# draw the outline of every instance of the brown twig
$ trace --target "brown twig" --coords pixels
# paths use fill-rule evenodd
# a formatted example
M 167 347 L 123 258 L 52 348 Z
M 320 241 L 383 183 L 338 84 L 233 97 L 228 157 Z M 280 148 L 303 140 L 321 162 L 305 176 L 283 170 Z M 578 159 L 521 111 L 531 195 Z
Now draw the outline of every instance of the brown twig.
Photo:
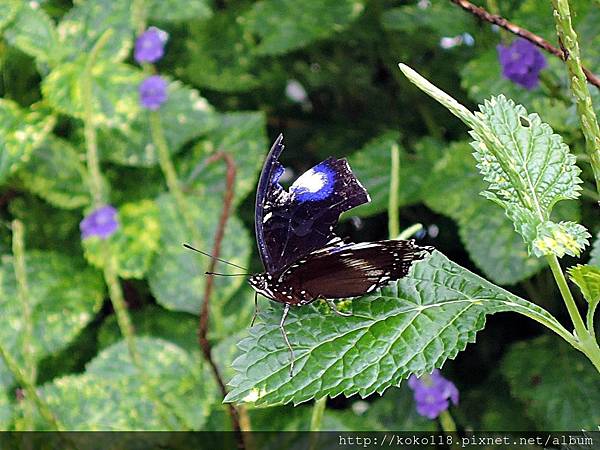
M 554 46 L 541 37 L 513 23 L 498 15 L 493 14 L 481 7 L 475 5 L 466 0 L 449 0 L 480 19 L 500 27 L 531 42 L 542 49 L 554 55 L 564 61 L 570 56 L 560 48 Z M 583 68 L 584 73 L 588 82 L 600 89 L 600 78 L 584 67 Z
M 210 260 L 208 272 L 215 272 L 216 259 L 213 259 L 219 257 L 226 224 L 230 215 L 232 202 L 234 194 L 234 186 L 236 171 L 235 163 L 232 157 L 228 154 L 224 152 L 218 152 L 207 159 L 204 165 L 208 165 L 219 160 L 223 160 L 227 166 L 226 177 L 226 187 L 223 200 L 223 207 L 215 235 L 212 253 L 213 258 Z M 213 275 L 207 275 L 203 304 L 200 312 L 198 334 L 200 347 L 215 376 L 223 397 L 227 396 L 227 389 L 220 372 L 215 362 L 212 357 L 212 348 L 207 336 L 208 332 L 210 304 L 210 299 L 212 292 L 214 279 Z M 241 431 L 239 410 L 232 403 L 228 403 L 229 412 L 239 448 L 245 448 L 243 437 Z

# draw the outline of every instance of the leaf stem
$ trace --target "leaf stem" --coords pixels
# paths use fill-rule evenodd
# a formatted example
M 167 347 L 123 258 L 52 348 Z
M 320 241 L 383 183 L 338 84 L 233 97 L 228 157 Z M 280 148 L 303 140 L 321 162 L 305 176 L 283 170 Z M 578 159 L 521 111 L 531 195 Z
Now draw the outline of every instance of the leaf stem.
M 452 416 L 448 410 L 447 410 L 440 412 L 439 418 L 441 427 L 444 432 L 450 433 L 454 433 L 457 431 L 455 422 Z
M 98 54 L 101 49 L 107 42 L 112 33 L 112 29 L 108 29 L 98 40 L 89 54 L 81 82 L 82 97 L 84 101 L 84 132 L 86 148 L 87 165 L 91 181 L 90 188 L 95 209 L 106 203 L 106 198 L 98 154 L 96 127 L 94 122 L 93 107 L 94 98 L 92 84 L 92 70 Z M 155 405 L 164 425 L 168 429 L 172 429 L 167 408 L 155 393 L 152 387 L 148 385 L 147 380 L 135 342 L 133 327 L 126 306 L 123 293 L 109 247 L 105 245 L 103 250 L 105 263 L 103 272 L 105 281 L 109 289 L 109 296 L 117 317 L 117 321 L 121 332 L 126 342 L 132 363 L 138 372 L 148 396 Z
M 419 223 L 417 223 L 405 229 L 395 237 L 395 239 L 402 240 L 408 239 L 409 238 L 418 232 L 423 229 L 423 225 Z
M 587 356 L 600 373 L 600 349 L 596 341 L 588 331 L 585 326 L 569 287 L 556 255 L 547 255 L 546 258 L 551 269 L 564 301 L 574 326 L 578 345 L 577 348 Z
M 400 231 L 399 218 L 399 206 L 398 208 L 399 200 L 398 198 L 400 181 L 399 179 L 400 173 L 400 154 L 398 144 L 394 143 L 391 148 L 390 153 L 391 157 L 390 180 L 390 187 L 388 209 L 388 230 L 390 238 L 392 238 L 399 235 Z
M 317 400 L 316 400 L 313 406 L 310 424 L 310 430 L 311 432 L 309 446 L 309 450 L 316 450 L 318 447 L 318 433 L 321 429 L 322 421 L 326 407 L 327 396 L 325 396 Z
M 579 46 L 577 35 L 572 26 L 570 9 L 568 0 L 552 0 L 557 33 L 569 74 L 571 89 L 575 98 L 577 112 L 579 116 L 586 144 L 586 151 L 589 156 L 598 192 L 600 193 L 600 129 L 594 110 L 583 67 L 581 62 Z

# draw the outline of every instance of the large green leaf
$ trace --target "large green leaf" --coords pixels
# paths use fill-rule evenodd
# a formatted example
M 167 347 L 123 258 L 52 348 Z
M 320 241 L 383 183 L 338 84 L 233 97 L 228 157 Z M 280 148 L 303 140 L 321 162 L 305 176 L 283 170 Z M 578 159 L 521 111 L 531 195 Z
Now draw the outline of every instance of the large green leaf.
M 258 35 L 261 39 L 260 43 L 256 49 L 257 53 L 270 55 L 286 53 L 291 50 L 303 47 L 313 41 L 325 38 L 336 32 L 344 29 L 361 14 L 364 8 L 364 0 L 334 0 L 306 1 L 300 2 L 293 0 L 262 0 L 253 4 L 249 12 L 243 16 L 243 23 L 247 30 Z
M 186 199 L 188 213 L 193 217 L 197 228 L 197 235 L 202 238 L 202 242 L 194 242 L 191 233 L 185 226 L 170 194 L 164 194 L 157 199 L 160 211 L 159 216 L 162 231 L 159 251 L 149 272 L 148 279 L 152 292 L 160 304 L 168 309 L 198 314 L 203 300 L 206 277 L 204 273 L 208 269 L 209 259 L 184 248 L 183 243 L 190 242 L 208 252 L 212 251 L 214 237 L 219 220 L 223 199 L 214 195 L 195 198 L 191 197 Z M 247 232 L 239 220 L 234 216 L 229 218 L 225 231 L 225 238 L 222 243 L 221 257 L 238 265 L 246 266 L 250 253 L 250 240 Z M 244 281 L 244 277 L 214 277 L 213 301 L 225 302 L 239 287 Z M 240 269 L 218 264 L 219 271 L 225 273 L 239 273 Z
M 211 2 L 207 0 L 189 0 L 184 2 L 177 0 L 150 0 L 147 5 L 149 18 L 159 21 L 183 21 L 193 19 L 202 19 L 210 17 L 212 13 L 210 6 Z
M 88 0 L 76 2 L 75 6 L 64 16 L 58 26 L 58 33 L 60 37 L 61 50 L 65 59 L 74 60 L 83 54 L 89 53 L 98 40 L 108 29 L 112 29 L 112 34 L 99 53 L 100 59 L 112 62 L 122 61 L 128 56 L 133 43 L 132 0 Z
M 86 75 L 85 67 L 88 55 L 84 55 L 72 62 L 64 63 L 56 67 L 42 82 L 42 91 L 49 104 L 59 111 L 68 115 L 83 119 L 85 108 L 84 102 L 92 102 L 93 119 L 97 125 L 112 127 L 121 127 L 135 118 L 140 112 L 138 97 L 138 86 L 142 78 L 142 73 L 125 64 L 111 62 L 107 60 L 98 60 L 92 71 L 92 88 L 93 98 L 84 98 L 82 90 L 83 79 Z
M 398 132 L 386 132 L 370 141 L 362 148 L 349 157 L 349 163 L 354 173 L 367 190 L 371 198 L 371 202 L 351 211 L 353 215 L 368 216 L 386 211 L 388 207 L 390 184 L 391 150 L 393 145 L 397 145 L 400 137 Z M 420 190 L 428 174 L 429 162 L 426 156 L 426 151 L 410 154 L 400 147 L 400 167 L 398 196 L 399 206 L 403 206 L 415 203 L 420 200 Z
M 580 289 L 584 297 L 588 302 L 593 311 L 600 302 L 600 268 L 588 265 L 578 265 L 573 267 L 569 268 L 568 272 L 571 279 Z
M 29 300 L 32 311 L 33 329 L 33 357 L 37 361 L 47 355 L 59 350 L 69 343 L 92 318 L 94 314 L 100 307 L 104 292 L 101 279 L 96 272 L 75 265 L 71 259 L 58 253 L 33 251 L 26 254 L 26 264 L 29 289 Z M 12 256 L 4 255 L 0 267 L 0 315 L 4 324 L 0 329 L 0 344 L 19 361 L 23 362 L 23 311 L 18 294 Z M 5 383 L 11 380 L 4 364 L 0 362 L 0 379 Z
M 195 90 L 177 81 L 168 84 L 168 99 L 159 110 L 160 120 L 169 151 L 174 154 L 187 142 L 203 134 L 216 125 L 215 115 L 212 108 L 202 96 Z M 158 163 L 158 155 L 156 147 L 151 135 L 149 119 L 150 113 L 145 110 L 139 110 L 137 115 L 132 121 L 118 124 L 113 128 L 101 128 L 98 133 L 99 144 L 103 157 L 119 164 L 135 166 L 150 166 Z
M 389 9 L 384 12 L 381 17 L 381 22 L 384 28 L 394 31 L 401 31 L 409 35 L 420 34 L 424 34 L 424 38 L 433 37 L 438 42 L 441 37 L 459 35 L 468 31 L 475 32 L 475 20 L 459 8 L 449 2 L 430 2 L 423 4 L 411 4 Z M 423 33 L 424 29 L 428 32 Z
M 231 402 L 253 402 L 267 405 L 304 402 L 311 399 L 342 394 L 349 396 L 357 393 L 363 397 L 398 385 L 412 373 L 419 376 L 443 365 L 446 360 L 454 358 L 469 342 L 474 342 L 477 331 L 485 327 L 485 315 L 503 311 L 519 312 L 541 322 L 564 334 L 568 334 L 553 317 L 543 309 L 492 284 L 450 261 L 440 253 L 436 253 L 414 266 L 408 276 L 373 295 L 351 301 L 352 317 L 341 317 L 324 313 L 311 306 L 292 310 L 285 327 L 291 344 L 295 351 L 295 372 L 293 378 L 289 376 L 290 361 L 288 351 L 278 328 L 282 308 L 274 309 L 262 315 L 262 322 L 251 329 L 249 337 L 239 343 L 242 354 L 233 364 L 238 373 L 230 382 L 231 390 L 226 399 Z
M 19 172 L 19 176 L 26 188 L 56 206 L 67 209 L 79 208 L 88 204 L 90 200 L 87 172 L 85 166 L 81 160 L 81 156 L 77 151 L 68 141 L 50 136 L 33 151 L 27 161 Z
M 544 263 L 541 259 L 529 256 L 524 242 L 514 230 L 512 223 L 502 210 L 478 194 L 486 188 L 477 171 L 469 143 L 458 142 L 440 150 L 440 155 L 437 159 L 422 192 L 426 205 L 435 211 L 448 216 L 457 222 L 461 239 L 473 261 L 490 278 L 498 284 L 513 284 L 529 277 L 541 269 Z
M 224 152 L 232 157 L 236 167 L 234 204 L 238 204 L 251 192 L 255 190 L 259 173 L 268 150 L 266 131 L 266 120 L 264 114 L 260 112 L 235 112 L 220 115 L 217 127 L 207 133 L 206 137 L 198 143 L 182 162 L 180 172 L 186 173 L 195 178 L 190 185 L 197 193 L 204 195 L 221 195 L 225 188 L 226 178 L 226 164 L 222 161 L 217 161 L 208 166 L 202 166 L 204 160 L 218 152 Z
M 169 342 L 157 338 L 139 337 L 134 340 L 145 372 L 141 375 L 131 361 L 126 343 L 122 341 L 102 351 L 88 365 L 84 374 L 63 377 L 43 386 L 40 393 L 66 429 L 85 430 L 164 430 L 158 410 L 150 400 L 144 385 L 150 386 L 158 397 L 171 412 L 169 419 L 179 418 L 183 423 L 174 426 L 201 429 L 216 398 L 216 390 L 208 372 L 203 370 L 199 353 L 191 354 Z
M 187 42 L 190 64 L 185 68 L 187 77 L 198 85 L 221 91 L 232 92 L 247 91 L 257 86 L 260 83 L 256 74 L 259 62 L 253 55 L 255 45 L 251 35 L 244 30 L 238 19 L 238 13 L 234 9 L 223 12 L 217 12 L 210 20 L 200 22 L 191 28 L 191 36 Z
M 54 117 L 47 115 L 44 111 L 33 108 L 28 112 L 21 110 L 17 104 L 9 100 L 0 99 L 0 184 L 4 181 L 6 177 L 18 170 L 22 163 L 28 159 L 32 152 L 46 137 L 54 124 Z
M 59 60 L 62 55 L 62 47 L 58 42 L 58 34 L 55 26 L 53 22 L 43 9 L 38 6 L 34 8 L 31 3 L 24 2 L 11 24 L 3 34 L 8 43 L 18 48 L 25 53 L 30 55 L 42 62 L 49 63 Z
M 143 278 L 151 265 L 153 257 L 159 248 L 160 242 L 161 227 L 158 208 L 153 200 L 143 200 L 135 203 L 128 203 L 119 207 L 118 219 L 119 227 L 116 232 L 107 239 L 102 239 L 95 236 L 89 237 L 83 240 L 85 255 L 89 262 L 98 267 L 104 267 L 108 246 L 108 252 L 114 260 L 114 265 L 119 276 L 125 278 Z
M 586 358 L 563 341 L 552 336 L 543 336 L 531 341 L 514 344 L 505 357 L 501 365 L 502 371 L 510 385 L 513 396 L 524 402 L 527 415 L 531 417 L 540 429 L 551 430 L 568 430 L 595 429 L 600 421 L 600 392 L 598 381 L 598 373 Z

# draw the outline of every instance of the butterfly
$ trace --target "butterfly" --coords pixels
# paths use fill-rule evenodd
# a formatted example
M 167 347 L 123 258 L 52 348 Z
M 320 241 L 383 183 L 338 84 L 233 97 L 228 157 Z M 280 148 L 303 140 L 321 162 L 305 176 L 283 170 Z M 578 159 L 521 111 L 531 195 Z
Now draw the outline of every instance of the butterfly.
M 294 354 L 284 327 L 285 320 L 291 307 L 306 305 L 318 299 L 324 299 L 336 314 L 349 315 L 338 311 L 331 299 L 336 299 L 362 296 L 406 275 L 413 262 L 421 260 L 432 251 L 433 247 L 417 246 L 413 240 L 387 240 L 359 243 L 346 242 L 335 233 L 334 229 L 342 213 L 370 201 L 369 194 L 353 174 L 347 160 L 330 157 L 303 173 L 286 191 L 278 182 L 284 171 L 279 159 L 284 147 L 281 133 L 272 146 L 263 166 L 256 193 L 255 216 L 255 231 L 260 258 L 266 271 L 249 276 L 248 282 L 255 291 L 255 305 L 258 293 L 285 306 L 279 327 L 290 353 L 290 376 L 293 376 Z

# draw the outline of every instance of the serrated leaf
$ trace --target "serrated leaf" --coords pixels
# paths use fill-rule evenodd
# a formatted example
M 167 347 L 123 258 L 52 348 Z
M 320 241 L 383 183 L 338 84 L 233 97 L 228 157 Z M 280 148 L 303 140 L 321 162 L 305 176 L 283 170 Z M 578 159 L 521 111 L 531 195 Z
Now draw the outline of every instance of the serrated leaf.
M 253 55 L 255 46 L 252 36 L 244 30 L 238 21 L 239 12 L 232 10 L 218 12 L 207 21 L 203 21 L 191 29 L 191 35 L 187 42 L 190 63 L 185 69 L 186 76 L 197 85 L 225 92 L 243 92 L 258 86 L 259 80 L 256 74 L 259 62 Z
M 443 365 L 447 359 L 452 359 L 469 343 L 474 342 L 477 331 L 485 327 L 485 315 L 503 311 L 519 312 L 544 323 L 562 333 L 566 332 L 551 315 L 541 308 L 490 283 L 452 262 L 438 252 L 434 252 L 429 258 L 414 265 L 408 276 L 373 295 L 351 301 L 353 317 L 341 317 L 321 313 L 313 306 L 292 310 L 285 326 L 290 342 L 295 352 L 295 375 L 289 378 L 289 354 L 278 327 L 281 314 L 279 307 L 262 315 L 262 323 L 252 328 L 249 337 L 239 343 L 242 354 L 233 364 L 238 373 L 230 382 L 231 389 L 225 401 L 234 402 L 251 402 L 268 405 L 303 402 L 311 399 L 342 394 L 349 396 L 357 393 L 363 397 L 398 385 L 412 373 L 419 376 Z
M 210 196 L 221 195 L 225 188 L 226 178 L 226 167 L 223 161 L 218 161 L 206 166 L 202 166 L 202 162 L 217 152 L 224 152 L 232 157 L 236 167 L 234 204 L 239 204 L 247 195 L 255 190 L 259 173 L 268 150 L 268 143 L 266 133 L 266 118 L 262 112 L 235 112 L 217 115 L 218 125 L 205 136 L 182 161 L 180 165 L 180 172 L 197 177 L 190 185 L 198 194 Z M 202 170 L 197 172 L 200 165 Z
M 443 143 L 437 143 L 439 155 L 422 190 L 422 195 L 427 206 L 437 212 L 448 216 L 457 222 L 461 239 L 471 258 L 487 277 L 500 284 L 513 284 L 528 278 L 540 270 L 544 265 L 543 261 L 528 255 L 526 246 L 521 237 L 515 233 L 512 223 L 500 208 L 478 194 L 486 187 L 476 170 L 469 143 L 457 142 L 445 147 Z
M 71 209 L 78 208 L 89 204 L 90 200 L 87 171 L 80 155 L 74 147 L 67 141 L 49 135 L 31 154 L 28 160 L 23 166 L 19 173 L 19 177 L 28 190 L 60 208 Z
M 148 274 L 149 285 L 158 303 L 168 309 L 199 314 L 201 304 L 203 300 L 206 277 L 204 273 L 207 269 L 209 262 L 207 258 L 184 248 L 181 244 L 192 241 L 191 232 L 187 231 L 181 218 L 175 207 L 175 203 L 170 194 L 163 194 L 158 198 L 159 216 L 162 231 L 159 251 Z M 187 197 L 187 209 L 194 219 L 198 232 L 198 236 L 202 236 L 203 242 L 192 242 L 196 246 L 210 252 L 213 246 L 213 241 L 222 206 L 222 198 L 214 196 Z M 239 220 L 234 216 L 229 218 L 225 231 L 225 238 L 222 243 L 220 257 L 243 267 L 247 266 L 247 261 L 250 255 L 250 241 L 248 233 Z M 233 295 L 244 281 L 244 277 L 214 277 L 213 301 L 224 302 Z M 239 273 L 239 269 L 224 265 L 219 265 L 219 271 L 225 273 Z
M 388 207 L 390 184 L 391 147 L 398 144 L 400 136 L 398 132 L 386 132 L 368 142 L 359 150 L 351 155 L 348 160 L 353 172 L 367 190 L 371 198 L 371 202 L 352 210 L 351 215 L 368 216 L 386 211 Z M 400 168 L 398 196 L 399 206 L 405 206 L 420 201 L 420 189 L 427 175 L 425 167 L 429 165 L 424 154 L 409 154 L 400 146 Z
M 599 302 L 600 304 L 600 268 L 594 266 L 584 265 L 578 265 L 568 269 L 568 272 L 571 279 L 580 289 L 584 297 L 590 305 L 590 308 L 594 309 Z
M 364 8 L 364 2 L 360 0 L 327 0 L 298 2 L 294 0 L 262 0 L 253 4 L 252 8 L 243 17 L 243 24 L 245 29 L 260 36 L 261 41 L 255 51 L 260 54 L 276 55 L 288 52 L 294 49 L 303 47 L 315 40 L 326 38 L 333 33 L 344 29 L 361 14 Z
M 180 81 L 170 82 L 168 89 L 168 98 L 158 111 L 161 123 L 169 151 L 173 154 L 177 153 L 185 143 L 202 135 L 215 126 L 217 121 L 213 109 L 204 98 L 199 95 L 198 91 L 185 86 Z M 99 147 L 104 158 L 119 164 L 146 167 L 158 164 L 158 154 L 151 135 L 149 119 L 150 113 L 145 110 L 139 110 L 134 119 L 129 122 L 117 123 L 114 128 L 102 128 L 98 130 Z
M 23 111 L 16 103 L 5 99 L 0 99 L 0 183 L 17 170 L 23 162 L 27 160 L 34 149 L 41 144 L 50 131 L 54 124 L 54 118 L 46 114 L 33 108 L 28 112 Z
M 472 135 L 477 140 L 473 144 L 477 166 L 489 187 L 482 195 L 503 207 L 528 246 L 530 251 L 537 256 L 544 254 L 555 254 L 560 257 L 565 253 L 578 255 L 586 243 L 587 232 L 582 226 L 572 223 L 553 224 L 550 220 L 550 215 L 555 204 L 561 200 L 578 198 L 581 187 L 580 170 L 576 164 L 576 158 L 558 135 L 534 113 L 529 115 L 524 107 L 501 95 L 485 102 L 480 107 L 481 113 L 476 114 L 481 123 Z M 557 246 L 540 246 L 549 233 L 558 237 L 561 244 Z
M 37 362 L 43 357 L 59 350 L 69 343 L 92 318 L 101 305 L 104 291 L 101 279 L 96 272 L 75 265 L 72 259 L 55 252 L 32 251 L 26 254 L 26 264 L 33 324 L 33 357 Z M 4 323 L 0 330 L 0 344 L 17 359 L 22 362 L 23 315 L 17 290 L 12 257 L 4 254 L 0 268 L 0 315 Z M 5 384 L 10 381 L 11 377 L 2 361 L 0 365 L 0 379 Z
M 210 7 L 210 3 L 206 0 L 190 0 L 183 2 L 176 0 L 150 0 L 147 5 L 149 18 L 159 21 L 183 21 L 193 19 L 199 20 L 208 18 L 212 16 L 212 11 Z
M 43 386 L 40 393 L 67 429 L 88 430 L 157 430 L 165 429 L 156 408 L 149 399 L 138 370 L 131 362 L 126 343 L 122 341 L 99 353 L 88 365 L 83 375 L 63 377 Z M 173 344 L 160 339 L 140 337 L 134 340 L 144 368 L 144 382 L 153 389 L 161 400 L 172 412 L 171 418 L 178 417 L 184 421 L 184 425 L 192 429 L 201 429 L 211 406 L 216 401 L 216 390 L 207 371 L 203 370 L 199 354 L 190 354 Z M 189 408 L 190 402 L 194 404 L 194 408 Z
M 118 217 L 119 227 L 115 233 L 105 240 L 95 236 L 84 239 L 83 244 L 86 259 L 97 267 L 105 267 L 105 255 L 110 254 L 114 261 L 114 266 L 119 276 L 125 278 L 143 278 L 150 266 L 153 258 L 159 247 L 161 228 L 158 206 L 151 200 L 143 200 L 138 202 L 121 205 L 118 209 Z M 109 252 L 105 251 L 108 246 Z
M 107 29 L 111 29 L 112 33 L 107 42 L 100 50 L 98 60 L 104 60 L 108 62 L 116 62 L 124 60 L 128 56 L 132 46 L 134 29 L 132 21 L 132 0 L 126 0 L 114 1 L 110 0 L 87 0 L 76 3 L 62 19 L 58 25 L 58 31 L 63 58 L 69 60 L 76 60 L 83 54 L 89 53 L 98 40 Z
M 39 5 L 35 8 L 26 3 L 20 8 L 11 24 L 4 32 L 4 36 L 9 44 L 15 46 L 25 53 L 35 58 L 39 61 L 47 63 L 52 63 L 60 59 L 61 55 L 62 49 L 58 42 L 58 33 L 52 20 Z
M 141 72 L 127 65 L 99 59 L 94 66 L 92 72 L 92 87 L 93 99 L 83 98 L 82 85 L 83 79 L 86 75 L 85 65 L 88 57 L 85 55 L 72 62 L 64 63 L 56 67 L 42 82 L 42 91 L 48 103 L 59 111 L 68 115 L 83 119 L 85 109 L 84 102 L 92 101 L 93 119 L 98 126 L 115 127 L 131 121 L 139 114 L 140 110 L 138 95 L 138 86 L 143 77 Z
M 600 234 L 599 232 L 592 246 L 592 249 L 589 264 L 595 266 L 600 267 Z
M 553 336 L 543 336 L 530 341 L 514 344 L 505 357 L 501 365 L 502 372 L 510 384 L 512 395 L 526 404 L 525 412 L 532 418 L 540 429 L 562 431 L 588 429 L 595 429 L 600 421 L 600 389 L 598 389 L 598 373 L 586 358 L 563 341 Z

